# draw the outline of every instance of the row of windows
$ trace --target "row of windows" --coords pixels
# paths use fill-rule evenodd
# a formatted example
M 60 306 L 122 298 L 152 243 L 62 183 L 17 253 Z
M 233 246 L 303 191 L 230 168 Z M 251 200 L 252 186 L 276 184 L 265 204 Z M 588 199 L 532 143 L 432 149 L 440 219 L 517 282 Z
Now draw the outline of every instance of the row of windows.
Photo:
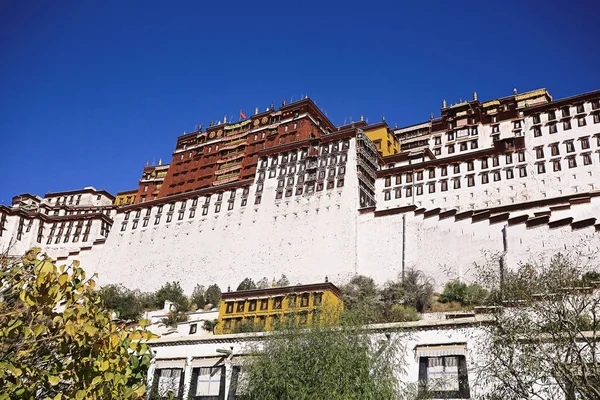
M 344 142 L 322 145 L 321 144 L 320 149 L 312 148 L 308 151 L 302 151 L 300 154 L 300 160 L 304 160 L 308 155 L 316 155 L 320 152 L 321 155 L 327 155 L 331 153 L 335 153 L 341 150 L 343 151 L 349 149 L 349 141 L 342 141 Z M 298 157 L 298 152 L 294 151 L 293 152 L 281 154 L 281 164 L 284 164 L 288 162 L 293 162 L 297 161 Z M 275 156 L 271 157 L 271 161 L 270 166 L 277 166 L 280 158 L 279 154 Z M 266 168 L 268 163 L 267 158 L 261 159 L 260 168 Z
M 567 106 L 560 109 L 560 111 L 562 118 L 566 118 L 571 117 L 571 106 Z M 547 121 L 555 121 L 557 118 L 557 110 L 550 110 L 547 114 Z M 576 115 L 580 115 L 585 113 L 585 105 L 582 103 L 575 105 Z M 596 110 L 600 109 L 600 100 L 595 100 L 591 102 L 591 109 Z M 537 114 L 533 116 L 533 120 L 534 124 L 541 124 L 541 114 Z
M 309 307 L 311 296 L 313 300 L 312 306 L 320 306 L 322 303 L 322 293 L 313 293 L 312 295 L 308 293 L 306 293 L 299 295 L 293 295 L 273 297 L 271 310 L 281 310 L 284 301 L 287 301 L 287 308 L 304 307 Z M 227 302 L 225 312 L 227 314 L 237 313 L 240 313 L 262 311 L 267 311 L 269 304 L 269 298 L 254 300 L 243 300 L 235 302 Z
M 548 126 L 548 134 L 554 134 L 558 132 L 558 123 L 549 123 Z M 538 137 L 542 136 L 542 127 L 537 125 L 533 127 L 534 137 Z M 562 121 L 562 127 L 563 131 L 570 130 L 572 126 L 571 120 Z M 578 117 L 577 120 L 578 127 L 582 127 L 587 125 L 586 117 Z M 600 123 L 600 114 L 597 113 L 592 116 L 594 125 Z
M 568 140 L 563 142 L 565 149 L 567 153 L 572 153 L 576 151 L 575 144 L 575 140 Z M 551 155 L 554 156 L 560 155 L 560 143 L 552 143 L 547 145 L 550 149 Z M 584 137 L 579 139 L 581 150 L 586 150 L 590 149 L 590 142 L 588 137 Z M 539 159 L 544 158 L 545 156 L 544 146 L 538 146 L 534 148 L 536 154 L 536 158 Z M 597 136 L 598 146 L 600 146 L 600 136 Z
M 347 161 L 347 154 L 343 154 L 338 157 L 337 156 L 325 157 L 321 157 L 320 163 L 314 162 L 309 162 L 308 165 L 304 162 L 299 163 L 298 165 L 282 166 L 280 167 L 279 176 L 289 175 L 293 174 L 297 172 L 299 174 L 303 172 L 307 169 L 316 168 L 317 166 L 324 167 L 331 166 L 336 166 Z M 265 172 L 259 172 L 258 174 L 257 181 L 263 181 L 265 178 Z M 277 171 L 274 169 L 270 169 L 268 178 L 272 178 L 277 175 Z
M 97 213 L 99 212 L 108 216 L 112 215 L 111 214 L 111 210 L 109 209 L 105 209 L 97 208 L 99 209 L 91 210 L 65 210 L 64 214 L 61 214 L 63 215 L 82 215 L 92 213 Z M 53 216 L 57 216 L 61 215 L 60 210 L 56 208 L 53 212 Z M 46 208 L 47 209 L 43 209 L 43 211 L 46 215 L 50 215 L 51 210 Z
M 420 181 L 424 179 L 424 175 L 426 172 L 429 178 L 436 178 L 437 170 L 434 166 L 425 170 L 408 172 L 403 174 L 399 174 L 394 177 L 395 181 L 395 184 L 402 184 L 402 177 L 404 174 L 404 183 L 411 183 L 414 181 Z M 461 174 L 461 164 L 456 163 L 451 166 L 445 165 L 438 167 L 440 175 L 443 177 L 448 175 L 448 168 L 451 167 L 454 174 Z M 489 158 L 481 158 L 479 161 L 481 169 L 486 169 L 490 167 Z M 491 167 L 500 167 L 500 156 L 493 156 L 491 159 Z M 475 167 L 475 160 L 470 160 L 466 162 L 466 167 L 467 171 L 474 171 Z M 513 163 L 513 153 L 505 154 L 505 165 L 509 165 Z M 518 163 L 527 161 L 526 160 L 525 152 L 519 152 L 517 156 Z M 392 177 L 390 176 L 385 177 L 384 183 L 385 187 L 390 187 L 392 184 Z
M 450 355 L 439 356 L 419 356 L 418 397 L 423 398 L 470 398 L 470 391 L 466 358 L 464 355 Z M 242 381 L 243 368 L 238 365 L 231 366 L 231 374 L 227 374 L 227 367 L 223 365 L 214 366 L 209 365 L 192 368 L 191 378 L 189 384 L 189 398 L 206 400 L 225 399 L 226 380 L 229 375 L 230 379 L 228 399 L 242 398 L 244 394 L 244 386 L 237 383 Z M 184 398 L 185 378 L 184 368 L 157 368 L 155 372 L 151 392 L 158 392 L 159 396 L 169 392 L 178 398 Z M 234 324 L 241 324 L 245 321 L 226 320 L 227 330 L 232 330 Z M 303 316 L 303 320 L 307 319 L 307 315 Z
M 316 188 L 317 192 L 321 191 L 325 189 L 332 189 L 336 187 L 336 181 L 333 179 L 329 179 L 326 183 L 322 181 L 319 181 L 315 183 L 310 183 L 306 184 L 306 188 L 303 186 L 305 185 L 296 187 L 295 194 L 298 195 L 302 195 L 305 191 L 308 195 L 314 193 Z M 293 188 L 288 187 L 285 191 L 285 197 L 291 197 L 294 192 Z M 276 192 L 276 199 L 281 199 L 284 195 L 284 190 L 279 188 Z M 337 187 L 339 188 L 344 186 L 344 178 L 337 178 Z M 260 204 L 260 199 L 259 201 L 254 204 Z M 256 196 L 259 198 L 260 194 Z
M 484 172 L 480 173 L 481 184 L 486 184 L 490 182 L 490 174 L 494 182 L 501 181 L 501 170 L 489 172 Z M 578 167 L 577 156 L 570 156 L 566 158 L 569 169 Z M 551 160 L 553 171 L 557 172 L 562 170 L 562 160 Z M 546 172 L 546 163 L 539 161 L 536 165 L 537 174 L 542 174 Z M 588 165 L 592 164 L 592 157 L 590 153 L 581 155 L 583 165 Z M 468 187 L 475 186 L 475 174 L 470 174 L 465 177 Z M 514 172 L 512 168 L 505 169 L 505 179 L 514 179 Z M 461 189 L 461 177 L 456 178 L 452 178 L 454 189 Z M 448 179 L 439 181 L 441 191 L 448 191 Z M 436 182 L 430 182 L 426 184 L 430 193 L 436 193 Z M 519 177 L 527 177 L 527 171 L 525 166 L 521 166 L 517 168 L 519 172 Z M 423 184 L 414 186 L 416 195 L 421 195 L 424 193 Z M 393 188 L 395 198 L 402 198 L 402 188 Z M 406 197 L 411 197 L 413 194 L 413 186 L 404 188 Z M 390 200 L 392 195 L 392 190 L 386 190 L 384 193 L 384 200 Z

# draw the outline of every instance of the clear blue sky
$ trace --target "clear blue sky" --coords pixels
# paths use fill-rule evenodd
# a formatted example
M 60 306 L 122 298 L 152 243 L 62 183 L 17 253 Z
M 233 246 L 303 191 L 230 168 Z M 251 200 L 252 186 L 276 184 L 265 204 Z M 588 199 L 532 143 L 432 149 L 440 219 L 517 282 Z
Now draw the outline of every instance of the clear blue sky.
M 237 117 L 240 108 L 251 114 L 257 105 L 262 111 L 273 101 L 277 105 L 308 93 L 336 125 L 364 114 L 373 123 L 385 115 L 389 124 L 407 125 L 426 120 L 431 112 L 439 115 L 442 99 L 454 102 L 478 92 L 480 101 L 512 94 L 513 87 L 523 91 L 546 86 L 555 99 L 600 88 L 600 60 L 598 22 L 600 7 L 597 1 L 445 1 L 368 1 L 240 2 L 214 1 L 40 1 L 4 0 L 0 2 L 0 108 L 1 166 L 0 202 L 9 203 L 13 195 L 25 192 L 38 194 L 80 188 L 90 185 L 113 192 L 135 188 L 146 161 L 170 160 L 177 136 L 225 115 Z

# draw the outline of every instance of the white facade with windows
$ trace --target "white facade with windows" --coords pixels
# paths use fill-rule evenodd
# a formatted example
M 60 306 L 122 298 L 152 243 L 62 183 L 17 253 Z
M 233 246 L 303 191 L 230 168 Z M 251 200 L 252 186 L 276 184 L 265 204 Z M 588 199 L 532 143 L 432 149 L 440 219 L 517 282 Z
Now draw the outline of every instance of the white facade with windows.
M 486 393 L 486 386 L 480 382 L 480 368 L 483 364 L 484 339 L 485 333 L 481 324 L 492 320 L 488 315 L 468 316 L 457 319 L 426 319 L 415 322 L 371 325 L 374 341 L 395 341 L 399 352 L 398 356 L 404 366 L 404 371 L 398 371 L 398 380 L 404 388 L 412 387 L 413 391 L 425 398 L 469 398 Z M 253 352 L 254 346 L 270 333 L 260 332 L 196 338 L 185 335 L 158 338 L 151 341 L 150 345 L 155 355 L 149 374 L 149 387 L 163 397 L 170 391 L 184 398 L 208 400 L 234 399 L 243 394 L 244 357 Z
M 32 246 L 39 246 L 61 262 L 79 259 L 89 272 L 99 272 L 99 284 L 122 283 L 133 289 L 155 290 L 167 281 L 179 280 L 188 293 L 198 283 L 217 283 L 223 290 L 247 277 L 271 279 L 285 273 L 293 283 L 320 282 L 327 276 L 331 282 L 342 283 L 355 273 L 371 276 L 381 283 L 398 276 L 404 268 L 418 268 L 434 278 L 439 288 L 450 278 L 471 279 L 474 263 L 487 263 L 494 256 L 510 267 L 532 258 L 540 260 L 559 252 L 577 252 L 588 260 L 595 260 L 600 246 L 600 90 L 552 102 L 545 89 L 483 103 L 475 101 L 442 108 L 443 118 L 395 131 L 401 145 L 401 152 L 382 161 L 372 154 L 368 140 L 361 137 L 360 122 L 352 135 L 320 144 L 305 155 L 300 149 L 274 154 L 260 161 L 253 181 L 243 188 L 194 195 L 194 192 L 113 210 L 109 198 L 85 193 L 79 201 L 76 192 L 28 201 L 0 209 L 0 246 L 6 247 L 11 240 L 17 244 L 12 254 L 20 254 Z M 25 207 L 37 207 L 45 217 L 42 236 L 38 242 L 39 217 L 27 218 Z M 82 240 L 88 219 L 75 236 L 79 220 L 68 212 L 91 217 L 94 212 L 87 241 Z

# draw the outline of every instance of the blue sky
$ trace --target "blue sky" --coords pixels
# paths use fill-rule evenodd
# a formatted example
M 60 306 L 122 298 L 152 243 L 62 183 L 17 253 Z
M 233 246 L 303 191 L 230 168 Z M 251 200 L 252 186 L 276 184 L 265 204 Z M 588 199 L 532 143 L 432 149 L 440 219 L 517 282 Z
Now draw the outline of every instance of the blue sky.
M 241 108 L 249 115 L 257 105 L 263 111 L 272 101 L 277 105 L 308 94 L 336 125 L 364 115 L 373 123 L 385 116 L 389 123 L 401 126 L 426 120 L 431 112 L 439 115 L 442 99 L 452 102 L 471 97 L 476 90 L 481 100 L 510 95 L 515 86 L 520 92 L 546 86 L 555 99 L 600 88 L 600 52 L 597 45 L 599 5 L 594 1 L 538 1 L 364 2 L 306 1 L 302 2 L 124 1 L 35 1 L 5 0 L 0 2 L 0 107 L 1 167 L 0 202 L 9 204 L 13 195 L 26 192 L 38 194 L 93 186 L 113 192 L 135 188 L 146 161 L 155 162 L 161 157 L 169 163 L 177 136 L 199 124 L 238 115 Z

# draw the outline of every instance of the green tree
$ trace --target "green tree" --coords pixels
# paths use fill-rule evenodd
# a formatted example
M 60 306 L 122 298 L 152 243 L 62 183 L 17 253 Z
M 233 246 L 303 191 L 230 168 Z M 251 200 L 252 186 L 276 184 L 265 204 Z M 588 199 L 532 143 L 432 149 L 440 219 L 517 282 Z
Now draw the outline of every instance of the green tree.
M 191 296 L 190 301 L 195 305 L 195 309 L 201 309 L 205 306 L 206 302 L 205 297 L 206 291 L 203 285 L 201 285 L 197 284 L 194 289 Z
M 344 303 L 344 308 L 346 311 L 345 316 L 352 315 L 353 318 L 361 317 L 365 319 L 364 323 L 377 322 L 379 319 L 381 305 L 380 300 L 380 294 L 376 285 L 372 278 L 362 275 L 356 275 L 346 284 L 339 287 L 342 294 L 342 299 Z
M 600 272 L 596 271 L 586 271 L 588 272 L 584 272 L 582 276 L 582 280 L 584 284 L 591 284 L 600 282 Z
M 380 292 L 381 308 L 381 312 L 383 320 L 387 322 L 395 322 L 397 318 L 397 315 L 395 317 L 391 317 L 391 312 L 393 307 L 403 306 L 404 300 L 404 291 L 403 286 L 401 281 L 394 281 L 390 280 L 385 283 L 383 288 Z M 394 313 L 398 315 L 398 310 Z
M 129 321 L 138 321 L 144 311 L 148 309 L 148 305 L 144 298 L 144 294 L 138 291 L 131 290 L 119 284 L 111 284 L 105 286 L 100 289 L 99 294 L 103 300 L 105 307 L 110 310 L 116 312 L 118 318 Z
M 146 374 L 152 355 L 145 342 L 152 337 L 150 333 L 137 329 L 128 329 L 112 320 L 111 312 L 105 309 L 101 297 L 94 291 L 95 281 L 87 277 L 77 261 L 70 266 L 56 266 L 50 258 L 40 255 L 40 248 L 33 248 L 18 262 L 10 261 L 5 258 L 0 259 L 0 296 L 4 299 L 0 304 L 0 399 L 7 399 L 139 399 L 144 395 Z
M 285 287 L 290 286 L 290 282 L 286 275 L 284 274 L 283 273 L 278 281 L 277 279 L 276 286 L 277 287 Z
M 256 284 L 257 289 L 268 289 L 270 286 L 268 279 L 265 277 L 261 278 Z
M 407 307 L 400 305 L 393 305 L 390 309 L 386 317 L 387 322 L 402 322 L 417 321 L 422 318 L 421 314 L 413 307 Z
M 215 320 L 205 320 L 203 323 L 203 324 L 202 328 L 206 331 L 214 333 L 214 330 L 218 324 L 218 319 L 213 319 Z
M 188 315 L 184 312 L 179 311 L 175 310 L 172 310 L 168 312 L 167 317 L 164 318 L 160 321 L 167 327 L 171 327 L 176 328 L 180 322 L 184 322 L 188 320 Z
M 484 303 L 488 295 L 488 291 L 480 285 L 475 283 L 470 285 L 455 280 L 447 282 L 442 293 L 439 298 L 439 301 L 443 303 L 453 302 L 457 302 L 464 306 L 480 305 Z
M 164 307 L 165 301 L 169 301 L 173 303 L 177 311 L 184 312 L 189 309 L 189 301 L 185 295 L 181 287 L 179 282 L 166 282 L 154 295 L 154 306 L 160 309 Z
M 265 400 L 294 399 L 342 399 L 346 400 L 361 399 L 401 399 L 403 394 L 396 375 L 403 371 L 403 366 L 397 355 L 399 344 L 396 338 L 382 336 L 380 341 L 374 340 L 356 324 L 345 324 L 337 327 L 325 326 L 315 326 L 303 329 L 288 326 L 267 336 L 263 344 L 251 350 L 255 356 L 249 358 L 243 366 L 245 372 L 243 380 L 239 383 L 237 391 L 244 393 L 244 398 Z
M 418 312 L 422 313 L 431 306 L 433 297 L 433 284 L 431 278 L 427 277 L 422 271 L 413 269 L 406 270 L 404 281 L 402 282 L 402 286 L 404 293 L 404 305 L 407 306 L 414 307 Z
M 222 293 L 221 290 L 218 285 L 214 284 L 212 284 L 207 288 L 205 296 L 207 305 L 208 304 L 212 304 L 213 307 L 218 307 L 220 302 Z
M 247 277 L 238 285 L 238 286 L 236 290 L 240 291 L 241 290 L 249 290 L 256 289 L 256 285 L 252 279 Z

